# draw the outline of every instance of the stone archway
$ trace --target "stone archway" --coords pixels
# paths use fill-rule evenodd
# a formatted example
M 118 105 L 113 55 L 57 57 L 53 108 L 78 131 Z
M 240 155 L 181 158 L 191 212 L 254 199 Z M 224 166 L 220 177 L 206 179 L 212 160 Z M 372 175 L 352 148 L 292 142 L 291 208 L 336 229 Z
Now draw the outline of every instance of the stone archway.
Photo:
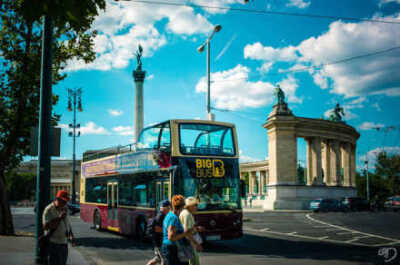
M 356 170 L 356 144 L 360 134 L 352 127 L 343 122 L 297 117 L 291 111 L 285 102 L 274 106 L 272 111 L 263 127 L 267 129 L 269 158 L 268 165 L 269 172 L 268 195 L 265 200 L 263 208 L 268 209 L 306 209 L 310 200 L 317 198 L 339 198 L 349 196 L 356 196 L 355 182 Z M 297 175 L 297 140 L 300 136 L 307 141 L 307 182 L 304 186 L 299 181 Z

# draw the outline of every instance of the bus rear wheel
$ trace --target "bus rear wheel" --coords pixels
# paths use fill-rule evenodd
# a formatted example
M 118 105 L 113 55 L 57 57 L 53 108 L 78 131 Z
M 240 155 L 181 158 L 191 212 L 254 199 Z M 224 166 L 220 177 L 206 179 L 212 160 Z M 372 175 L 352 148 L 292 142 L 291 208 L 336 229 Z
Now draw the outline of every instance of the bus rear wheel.
M 101 231 L 101 217 L 99 211 L 96 211 L 94 215 L 94 227 L 97 231 Z

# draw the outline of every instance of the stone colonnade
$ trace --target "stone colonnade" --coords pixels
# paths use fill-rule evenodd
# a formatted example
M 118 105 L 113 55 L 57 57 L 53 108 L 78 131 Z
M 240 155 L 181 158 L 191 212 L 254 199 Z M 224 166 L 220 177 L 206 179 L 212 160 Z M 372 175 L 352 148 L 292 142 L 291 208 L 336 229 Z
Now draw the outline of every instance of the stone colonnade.
M 241 163 L 240 168 L 240 178 L 244 180 L 248 176 L 248 194 L 257 195 L 267 195 L 267 186 L 269 182 L 268 161 L 261 161 L 259 162 Z
M 334 139 L 329 139 L 316 136 L 318 137 L 309 137 L 305 138 L 307 145 L 307 185 L 317 185 L 340 186 L 355 186 L 355 155 L 356 145 L 350 142 L 347 142 Z

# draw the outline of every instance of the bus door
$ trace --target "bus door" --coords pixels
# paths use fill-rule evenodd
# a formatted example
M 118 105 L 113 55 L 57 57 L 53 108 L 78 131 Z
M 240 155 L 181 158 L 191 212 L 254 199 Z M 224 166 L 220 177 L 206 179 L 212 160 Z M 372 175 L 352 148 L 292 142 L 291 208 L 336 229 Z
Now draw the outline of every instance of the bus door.
M 170 183 L 169 178 L 165 178 L 161 179 L 157 179 L 156 182 L 156 199 L 157 207 L 159 207 L 159 203 L 163 200 L 169 200 L 170 198 L 170 190 L 169 185 Z
M 116 182 L 111 182 L 107 183 L 107 203 L 108 207 L 107 212 L 107 228 L 110 230 L 114 231 L 119 232 L 118 215 L 118 183 Z

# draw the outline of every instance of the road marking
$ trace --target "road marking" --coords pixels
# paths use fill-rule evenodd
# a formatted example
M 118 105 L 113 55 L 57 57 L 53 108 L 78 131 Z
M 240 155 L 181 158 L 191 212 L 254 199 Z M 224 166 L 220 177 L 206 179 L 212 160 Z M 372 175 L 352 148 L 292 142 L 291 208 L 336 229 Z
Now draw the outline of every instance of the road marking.
M 270 228 L 265 228 L 263 229 L 259 230 L 263 232 L 270 230 Z
M 350 234 L 354 234 L 354 232 L 341 232 L 339 233 L 335 233 L 338 235 L 343 235 Z
M 315 228 L 326 228 L 328 226 L 324 225 L 322 226 L 312 226 Z
M 291 232 L 286 234 L 290 235 L 296 235 L 298 233 L 296 232 Z
M 370 238 L 370 236 L 362 236 L 360 237 L 356 237 L 352 239 L 346 241 L 344 242 L 349 243 L 357 241 L 360 239 L 366 238 Z
M 389 241 L 393 241 L 400 242 L 400 239 L 396 239 L 387 237 L 379 236 L 381 235 L 376 235 L 368 233 L 362 232 L 345 227 L 340 226 L 327 223 L 313 218 L 308 214 L 307 213 L 306 217 L 311 220 L 315 222 L 319 223 L 342 230 L 346 231 L 363 235 L 368 235 L 366 236 L 374 237 L 382 239 Z

